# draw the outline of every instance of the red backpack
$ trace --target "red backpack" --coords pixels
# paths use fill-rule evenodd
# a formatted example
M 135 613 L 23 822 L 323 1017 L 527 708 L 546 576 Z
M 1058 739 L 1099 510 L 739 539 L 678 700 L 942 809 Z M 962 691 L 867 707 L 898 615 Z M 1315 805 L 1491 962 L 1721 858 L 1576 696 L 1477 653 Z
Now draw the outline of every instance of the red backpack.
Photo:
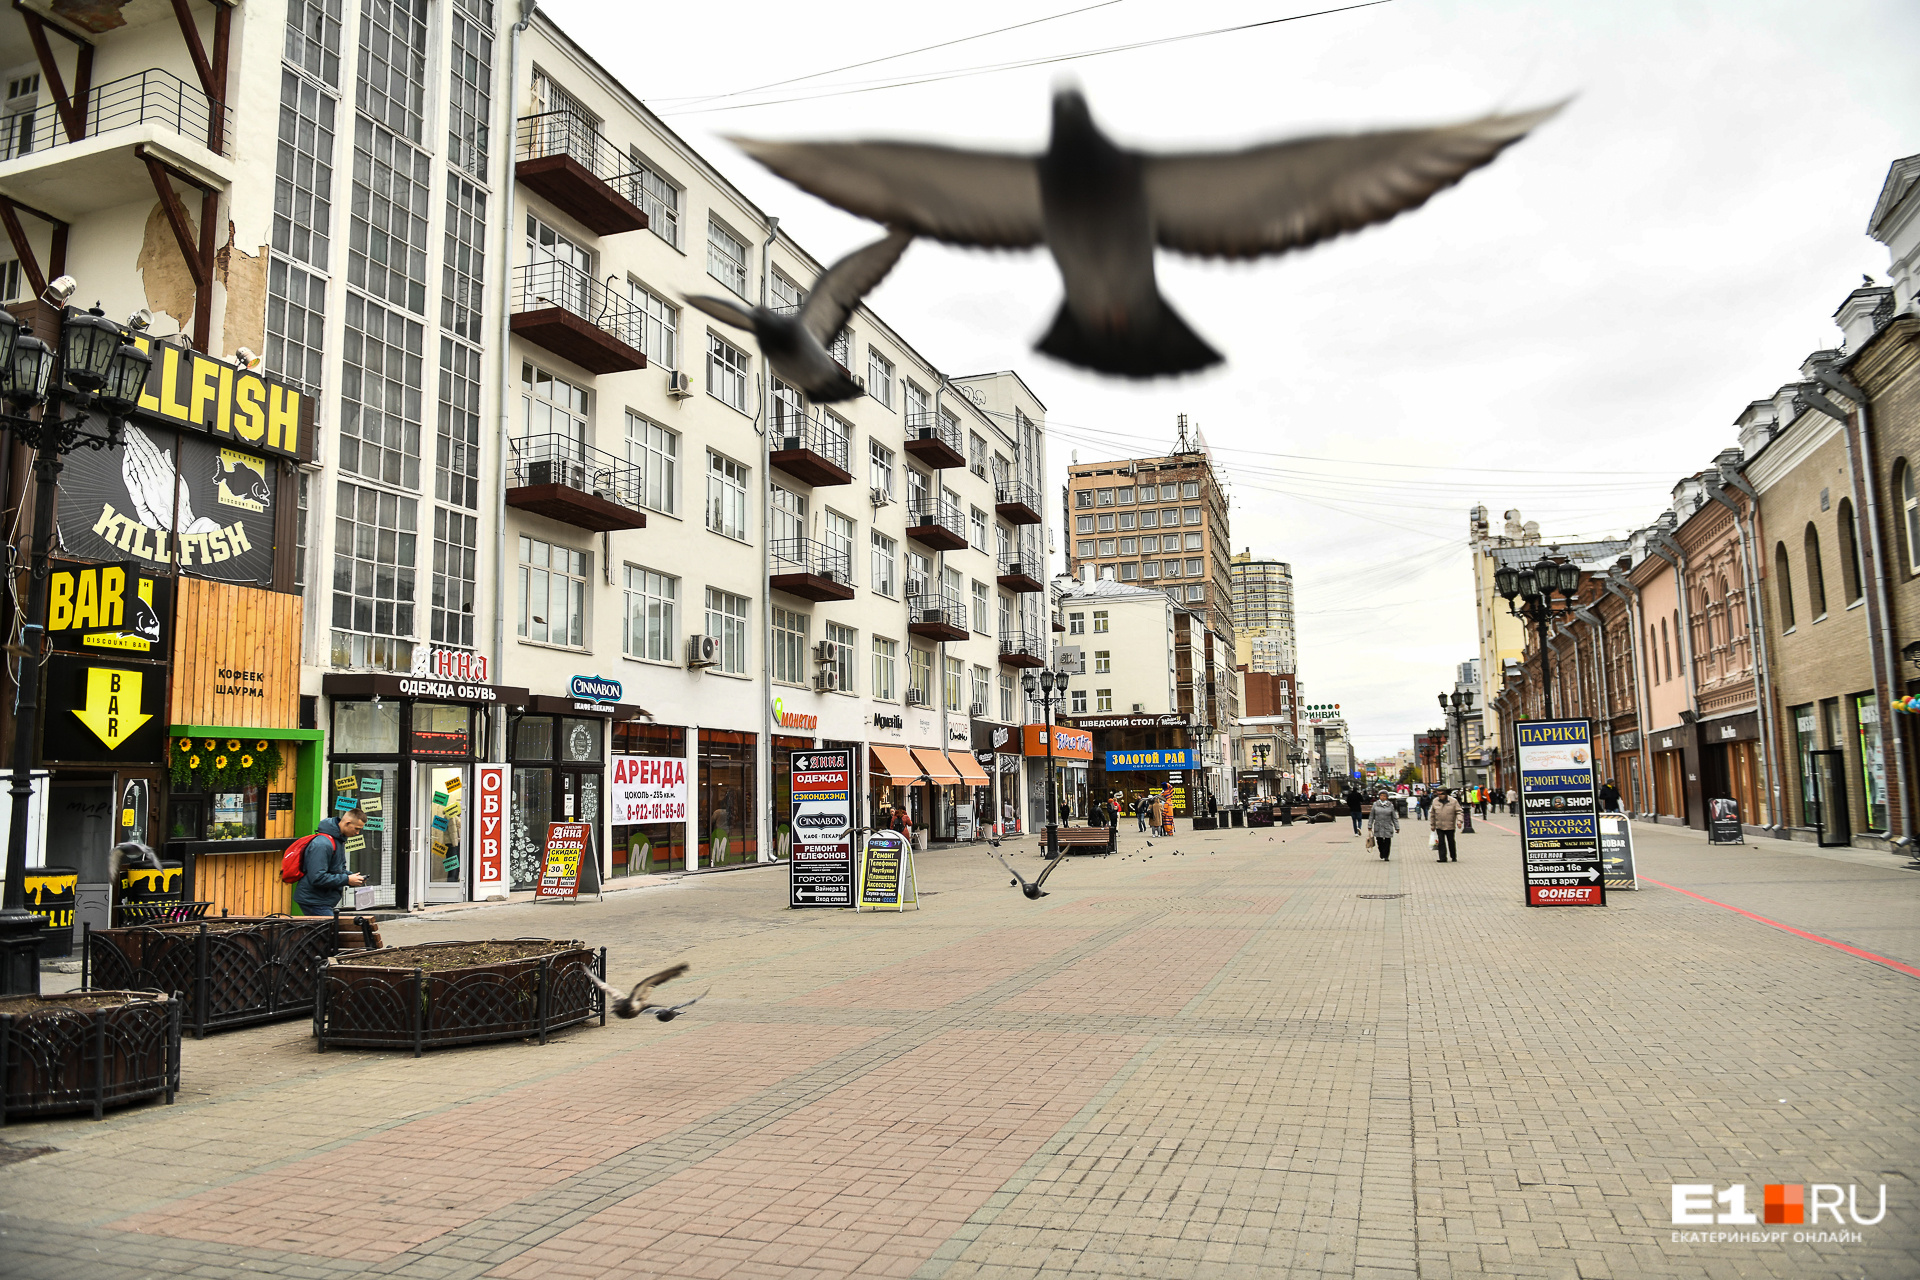
M 304 878 L 303 858 L 306 848 L 319 832 L 296 840 L 284 851 L 281 872 L 282 883 L 292 884 Z

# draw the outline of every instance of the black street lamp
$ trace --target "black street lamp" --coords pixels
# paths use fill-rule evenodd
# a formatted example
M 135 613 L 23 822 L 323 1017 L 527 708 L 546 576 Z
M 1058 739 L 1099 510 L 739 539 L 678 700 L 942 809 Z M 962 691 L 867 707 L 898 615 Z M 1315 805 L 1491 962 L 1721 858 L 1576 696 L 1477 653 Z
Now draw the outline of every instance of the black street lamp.
M 1028 699 L 1042 704 L 1046 729 L 1048 782 L 1047 789 L 1047 858 L 1056 860 L 1059 855 L 1057 818 L 1059 804 L 1054 757 L 1053 708 L 1065 697 L 1067 678 L 1064 673 L 1057 674 L 1051 669 L 1043 668 L 1037 674 L 1030 670 L 1023 676 L 1022 685 Z
M 1544 716 L 1550 719 L 1554 716 L 1551 676 L 1547 645 L 1549 622 L 1571 616 L 1579 587 L 1580 569 L 1572 563 L 1556 563 L 1544 557 L 1534 565 L 1516 568 L 1504 566 L 1495 571 L 1496 591 L 1506 600 L 1510 615 L 1532 623 L 1536 629 L 1541 665 Z M 1556 592 L 1563 598 L 1559 604 L 1553 600 Z
M 12 412 L 0 413 L 0 426 L 34 451 L 33 523 L 29 561 L 30 581 L 19 633 L 11 792 L 11 820 L 6 851 L 4 896 L 0 896 L 0 995 L 39 995 L 38 947 L 44 925 L 41 917 L 25 909 L 26 846 L 41 667 L 46 645 L 45 624 L 56 490 L 65 455 L 81 448 L 118 448 L 124 428 L 124 417 L 137 403 L 153 358 L 132 344 L 125 328 L 107 319 L 98 306 L 84 312 L 63 305 L 76 286 L 69 276 L 55 280 L 43 298 L 61 306 L 57 350 L 23 329 L 15 317 L 0 309 L 0 393 Z M 108 415 L 106 434 L 88 430 L 96 407 Z M 80 411 L 63 417 L 69 403 Z
M 1455 788 L 1460 792 L 1463 812 L 1463 833 L 1473 833 L 1471 806 L 1465 800 L 1466 783 L 1464 718 L 1472 710 L 1473 692 L 1457 689 L 1450 695 L 1444 691 L 1438 695 L 1440 709 L 1450 718 L 1452 727 L 1452 744 L 1455 752 L 1457 777 Z

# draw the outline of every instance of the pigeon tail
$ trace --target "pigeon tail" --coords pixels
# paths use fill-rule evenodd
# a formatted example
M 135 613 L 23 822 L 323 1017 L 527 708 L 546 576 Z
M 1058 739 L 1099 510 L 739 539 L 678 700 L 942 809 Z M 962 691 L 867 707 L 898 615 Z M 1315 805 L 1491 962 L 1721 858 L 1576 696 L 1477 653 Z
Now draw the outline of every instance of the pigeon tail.
M 1065 301 L 1036 349 L 1066 363 L 1101 372 L 1136 378 L 1146 378 L 1199 371 L 1221 362 L 1222 357 L 1162 300 L 1154 317 L 1145 324 L 1127 326 L 1124 330 L 1104 332 L 1084 326 Z

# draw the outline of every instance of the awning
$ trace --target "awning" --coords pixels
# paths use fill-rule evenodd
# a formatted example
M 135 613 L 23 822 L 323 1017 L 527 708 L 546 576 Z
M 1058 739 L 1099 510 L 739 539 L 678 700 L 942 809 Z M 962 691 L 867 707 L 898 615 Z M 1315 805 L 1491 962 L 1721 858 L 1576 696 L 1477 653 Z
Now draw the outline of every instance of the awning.
M 966 784 L 979 787 L 991 786 L 990 779 L 970 753 L 956 751 L 948 753 L 948 760 L 959 773 Z
M 881 745 L 869 745 L 870 769 L 874 774 L 888 778 L 893 786 L 916 786 L 921 779 L 922 770 L 907 748 Z
M 953 768 L 942 751 L 937 748 L 916 748 L 911 752 L 920 765 L 927 780 L 936 785 L 961 785 L 963 780 Z

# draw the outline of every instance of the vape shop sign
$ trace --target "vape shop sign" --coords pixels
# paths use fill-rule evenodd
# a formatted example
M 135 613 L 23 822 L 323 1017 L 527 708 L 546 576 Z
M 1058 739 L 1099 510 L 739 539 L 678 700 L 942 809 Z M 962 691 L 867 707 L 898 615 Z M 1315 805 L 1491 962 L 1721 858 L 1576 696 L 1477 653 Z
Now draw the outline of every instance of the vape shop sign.
M 1605 905 L 1603 858 L 1595 791 L 1592 722 L 1580 720 L 1521 721 L 1515 726 L 1520 784 L 1525 895 L 1528 906 Z

